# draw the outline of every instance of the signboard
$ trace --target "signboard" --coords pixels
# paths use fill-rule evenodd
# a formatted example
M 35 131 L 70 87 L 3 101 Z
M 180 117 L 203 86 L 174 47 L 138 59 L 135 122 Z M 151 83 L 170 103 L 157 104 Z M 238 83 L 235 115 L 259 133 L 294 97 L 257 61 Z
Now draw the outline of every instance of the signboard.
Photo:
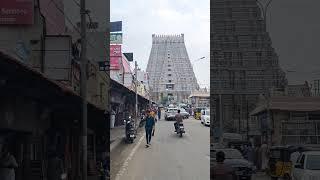
M 0 24 L 7 24 L 30 25 L 34 23 L 34 5 L 33 0 L 1 0 L 0 19 Z
M 121 49 L 121 45 L 110 45 L 110 57 L 121 57 L 122 56 Z
M 110 57 L 110 70 L 120 70 L 120 63 L 122 59 L 122 57 Z
M 110 32 L 117 32 L 122 31 L 122 21 L 117 21 L 109 23 L 111 24 L 111 28 Z
M 133 53 L 123 53 L 125 57 L 126 57 L 129 62 L 133 62 Z
M 45 44 L 46 50 L 44 55 L 46 60 L 44 64 L 45 67 L 44 72 L 50 79 L 52 79 L 60 81 L 70 81 L 72 58 L 70 55 L 72 51 L 72 41 L 70 36 L 46 36 L 45 39 Z
M 100 61 L 102 62 L 98 62 L 99 66 L 99 71 L 109 71 L 109 66 L 110 66 L 108 62 L 109 61 Z
M 110 33 L 110 44 L 122 44 L 122 33 Z

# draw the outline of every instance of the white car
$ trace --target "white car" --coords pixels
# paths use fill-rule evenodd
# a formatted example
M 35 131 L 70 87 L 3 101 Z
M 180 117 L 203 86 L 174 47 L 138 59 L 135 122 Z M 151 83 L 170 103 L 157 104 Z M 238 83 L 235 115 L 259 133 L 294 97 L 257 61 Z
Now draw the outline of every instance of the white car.
M 295 180 L 320 180 L 320 151 L 307 151 L 302 153 L 301 154 L 297 161 L 294 165 L 292 172 L 292 179 Z
M 210 126 L 210 110 L 208 109 L 204 110 L 201 110 L 201 117 L 200 120 L 201 118 L 201 123 L 207 126 Z

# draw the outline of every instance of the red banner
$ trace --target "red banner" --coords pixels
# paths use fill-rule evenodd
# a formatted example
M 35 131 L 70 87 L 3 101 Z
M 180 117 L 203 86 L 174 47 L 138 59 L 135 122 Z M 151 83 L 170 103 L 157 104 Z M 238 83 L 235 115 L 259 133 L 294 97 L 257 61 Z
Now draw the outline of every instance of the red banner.
M 0 24 L 16 24 L 21 25 L 25 24 L 30 25 L 34 23 L 34 0 L 1 0 L 0 9 Z
M 121 49 L 121 45 L 110 45 L 110 57 L 122 57 Z
M 112 56 L 114 57 L 110 57 L 110 70 L 120 70 L 121 63 L 122 57 L 116 57 Z

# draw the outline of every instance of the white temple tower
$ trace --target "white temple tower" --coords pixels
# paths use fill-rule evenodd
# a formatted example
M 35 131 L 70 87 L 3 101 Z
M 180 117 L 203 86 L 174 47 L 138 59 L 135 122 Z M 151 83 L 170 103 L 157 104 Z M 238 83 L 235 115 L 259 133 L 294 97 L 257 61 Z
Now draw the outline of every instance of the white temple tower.
M 199 88 L 192 66 L 187 53 L 186 47 L 184 43 L 184 34 L 178 35 L 158 35 L 152 34 L 152 47 L 147 67 L 147 71 L 149 75 L 149 81 L 153 100 L 157 102 L 161 102 L 164 97 L 168 97 L 171 103 L 185 102 L 188 98 L 191 92 Z

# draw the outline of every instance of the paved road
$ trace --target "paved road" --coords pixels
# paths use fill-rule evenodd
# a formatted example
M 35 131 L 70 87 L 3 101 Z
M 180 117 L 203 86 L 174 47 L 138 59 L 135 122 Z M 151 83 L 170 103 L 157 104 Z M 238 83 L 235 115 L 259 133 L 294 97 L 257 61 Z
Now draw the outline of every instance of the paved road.
M 151 141 L 151 147 L 147 148 L 145 147 L 146 143 L 145 137 L 143 133 L 136 139 L 135 143 L 130 145 L 124 144 L 122 146 L 123 150 L 116 151 L 111 154 L 111 178 L 117 180 L 174 180 L 204 180 L 209 179 L 210 175 L 209 148 L 209 134 L 210 128 L 203 126 L 198 120 L 190 119 L 184 121 L 186 132 L 182 138 L 173 132 L 173 122 L 161 120 L 156 125 L 156 131 L 155 135 Z
M 257 173 L 254 175 L 253 174 L 252 180 L 271 180 L 271 178 L 269 177 L 264 173 L 259 172 Z

